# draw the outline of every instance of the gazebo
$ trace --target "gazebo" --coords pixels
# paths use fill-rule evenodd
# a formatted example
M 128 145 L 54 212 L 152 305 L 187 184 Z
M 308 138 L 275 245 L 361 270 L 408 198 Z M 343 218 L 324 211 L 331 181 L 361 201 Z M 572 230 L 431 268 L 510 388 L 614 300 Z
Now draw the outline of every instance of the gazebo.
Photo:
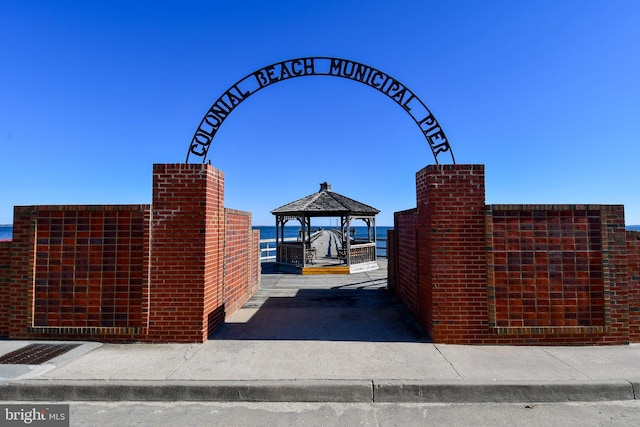
M 325 182 L 320 185 L 319 191 L 270 211 L 276 218 L 276 261 L 279 270 L 298 272 L 303 274 L 352 273 L 377 269 L 375 216 L 381 211 L 375 208 L 332 191 L 330 185 Z M 312 234 L 311 219 L 317 217 L 335 217 L 340 219 L 340 227 L 336 229 L 320 229 Z M 284 227 L 289 220 L 297 220 L 302 228 L 296 241 L 285 240 Z M 357 220 L 363 221 L 367 226 L 366 236 L 356 234 L 352 222 Z M 318 245 L 330 245 L 326 257 L 318 258 Z

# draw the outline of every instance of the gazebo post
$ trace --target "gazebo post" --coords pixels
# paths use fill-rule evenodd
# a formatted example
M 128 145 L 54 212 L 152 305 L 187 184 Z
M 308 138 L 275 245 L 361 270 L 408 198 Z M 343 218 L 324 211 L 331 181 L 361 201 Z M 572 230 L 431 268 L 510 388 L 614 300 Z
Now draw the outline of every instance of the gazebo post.
M 302 259 L 301 261 L 303 268 L 306 262 L 307 252 L 307 243 L 309 238 L 308 233 L 308 226 L 310 218 L 308 216 L 304 215 L 302 217 L 303 221 L 302 228 Z
M 346 225 L 347 223 L 346 244 L 346 254 L 347 266 L 349 266 L 350 268 L 351 262 L 351 255 L 350 246 L 351 248 L 350 239 L 351 241 L 350 235 L 351 217 L 349 214 L 347 217 Z
M 275 238 L 276 258 L 276 263 L 280 262 L 279 238 L 280 228 L 280 216 L 276 214 L 276 229 Z
M 298 234 L 299 234 L 299 239 L 300 243 L 302 246 L 302 258 L 301 263 L 302 261 L 302 267 L 304 267 L 304 260 L 305 252 L 304 254 L 305 240 L 305 219 L 304 215 L 297 217 L 300 227 Z
M 377 243 L 377 237 L 376 222 L 375 218 L 372 219 L 373 225 L 373 242 L 376 243 Z
M 307 235 L 308 243 L 305 244 L 303 265 L 306 264 L 307 260 L 307 251 L 311 252 L 311 216 L 307 214 Z
M 347 225 L 347 220 L 346 216 L 342 216 L 340 217 L 341 223 L 340 231 L 341 233 L 342 239 L 341 244 L 342 248 L 341 249 L 345 251 L 345 263 L 347 260 L 347 251 L 346 253 L 347 245 L 347 237 L 348 239 L 346 227 Z
M 373 256 L 375 261 L 377 262 L 377 239 L 376 220 L 374 216 L 370 221 L 374 222 L 373 223 L 373 235 L 374 249 Z

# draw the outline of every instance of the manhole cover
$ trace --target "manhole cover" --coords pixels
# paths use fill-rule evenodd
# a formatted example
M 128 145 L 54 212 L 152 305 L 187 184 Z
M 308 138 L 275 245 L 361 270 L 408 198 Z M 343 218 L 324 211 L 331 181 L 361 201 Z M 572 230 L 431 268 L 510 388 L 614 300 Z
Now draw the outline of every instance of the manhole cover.
M 17 364 L 36 365 L 44 363 L 73 349 L 79 346 L 81 344 L 31 344 L 24 347 L 1 356 L 0 357 L 0 364 Z

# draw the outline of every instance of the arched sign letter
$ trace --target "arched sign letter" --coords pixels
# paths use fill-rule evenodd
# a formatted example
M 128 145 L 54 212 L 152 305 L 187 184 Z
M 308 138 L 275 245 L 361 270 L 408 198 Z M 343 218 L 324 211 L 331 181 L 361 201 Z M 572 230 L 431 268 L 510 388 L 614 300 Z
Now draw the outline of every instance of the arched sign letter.
M 393 100 L 409 114 L 419 127 L 427 141 L 437 164 L 439 154 L 448 153 L 451 157 L 451 161 L 455 164 L 453 153 L 445 134 L 435 117 L 417 95 L 391 76 L 372 67 L 350 60 L 326 57 L 306 57 L 279 62 L 260 69 L 246 76 L 228 89 L 218 98 L 206 113 L 192 139 L 187 155 L 187 163 L 191 155 L 201 157 L 204 164 L 213 138 L 228 115 L 241 103 L 251 95 L 269 85 L 296 77 L 309 76 L 332 76 L 345 78 L 365 84 L 383 93 Z

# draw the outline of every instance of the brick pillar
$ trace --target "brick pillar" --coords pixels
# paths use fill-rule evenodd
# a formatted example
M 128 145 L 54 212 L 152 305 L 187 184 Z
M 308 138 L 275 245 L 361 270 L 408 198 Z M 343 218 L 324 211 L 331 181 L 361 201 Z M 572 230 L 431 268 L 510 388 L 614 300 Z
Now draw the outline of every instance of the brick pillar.
M 28 338 L 28 328 L 33 325 L 34 278 L 35 274 L 35 243 L 36 211 L 34 207 L 21 207 L 15 206 L 14 210 L 13 237 L 11 247 L 11 270 L 9 278 L 10 290 L 8 322 L 9 339 L 21 339 Z
M 606 224 L 604 245 L 603 256 L 603 273 L 606 279 L 608 275 L 609 289 L 609 309 L 610 323 L 607 338 L 603 341 L 615 344 L 629 343 L 629 281 L 627 259 L 627 247 L 625 226 L 624 205 L 613 205 L 603 211 L 602 221 Z M 605 305 L 605 313 L 607 309 Z
M 431 165 L 416 173 L 418 269 L 418 306 L 419 320 L 435 342 L 446 343 L 469 343 L 478 342 L 482 335 L 487 335 L 487 309 L 485 231 L 485 184 L 484 165 Z
M 11 257 L 11 241 L 4 242 L 0 242 L 0 337 L 8 337 L 9 333 L 9 314 L 10 306 L 9 302 L 11 297 L 10 291 Z
M 387 255 L 387 288 L 396 295 L 398 289 L 397 282 L 397 257 L 396 230 L 398 226 L 396 220 L 397 213 L 394 213 L 394 228 L 387 230 L 386 255 Z
M 630 231 L 626 231 L 627 251 L 628 282 L 629 296 L 629 317 L 630 341 L 636 343 L 640 342 L 640 232 Z
M 224 213 L 224 176 L 222 172 L 207 164 L 156 164 L 153 168 L 153 198 L 151 228 L 150 286 L 149 305 L 149 331 L 148 340 L 154 342 L 202 342 L 206 340 L 210 330 L 214 330 L 224 319 L 223 287 Z

